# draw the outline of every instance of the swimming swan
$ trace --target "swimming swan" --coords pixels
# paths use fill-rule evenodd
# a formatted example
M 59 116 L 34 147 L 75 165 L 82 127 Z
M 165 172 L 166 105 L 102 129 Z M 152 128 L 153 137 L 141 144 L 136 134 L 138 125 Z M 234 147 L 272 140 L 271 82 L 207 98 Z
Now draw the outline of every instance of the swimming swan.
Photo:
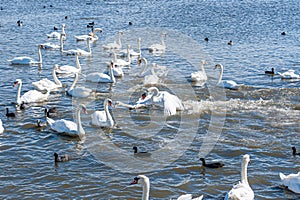
M 121 39 L 121 35 L 123 35 L 123 33 L 124 32 L 120 31 L 118 33 L 118 41 L 113 43 L 111 43 L 104 45 L 103 46 L 104 49 L 107 50 L 121 49 L 122 47 Z
M 58 65 L 56 64 L 55 64 L 52 70 L 52 74 L 54 81 L 54 82 L 50 80 L 47 78 L 45 78 L 41 80 L 34 82 L 32 84 L 36 89 L 41 91 L 45 90 L 49 90 L 51 91 L 62 87 L 62 83 L 59 80 L 56 75 L 56 70 L 58 69 Z
M 165 41 L 166 34 L 164 31 L 161 35 L 161 44 L 153 44 L 148 48 L 150 53 L 164 53 L 166 48 L 166 45 L 164 39 Z
M 294 192 L 295 193 L 300 194 L 300 172 L 296 173 L 298 174 L 291 174 L 287 175 L 287 176 L 282 173 L 279 173 L 280 178 L 284 186 L 288 187 L 286 188 Z
M 76 113 L 77 121 L 76 123 L 72 121 L 63 119 L 57 120 L 56 121 L 46 116 L 47 123 L 49 124 L 50 128 L 56 132 L 61 133 L 65 135 L 73 137 L 77 137 L 84 136 L 85 134 L 85 132 L 82 126 L 81 121 L 80 111 L 83 110 L 81 111 L 85 114 L 87 114 L 86 108 L 84 104 L 79 104 L 81 105 L 78 105 Z
M 113 63 L 110 63 L 112 64 L 108 66 L 109 70 L 109 75 L 108 75 L 105 73 L 95 72 L 87 75 L 86 77 L 86 81 L 98 83 L 115 83 L 115 79 L 113 69 Z
M 239 85 L 235 82 L 231 80 L 222 80 L 223 73 L 224 69 L 222 64 L 217 64 L 216 66 L 215 64 L 215 69 L 218 68 L 220 68 L 220 72 L 218 81 L 217 85 L 223 86 L 224 88 L 236 90 L 238 89 L 240 85 Z
M 296 71 L 291 69 L 286 72 L 282 73 L 278 72 L 278 73 L 281 77 L 283 79 L 299 79 L 300 77 L 299 75 L 294 73 Z
M 74 55 L 78 54 L 80 56 L 90 56 L 92 53 L 90 44 L 90 40 L 87 40 L 87 47 L 88 51 L 87 51 L 80 49 L 76 49 L 64 50 L 64 46 L 63 44 L 62 37 L 61 35 L 60 44 L 60 51 L 65 54 L 68 55 Z
M 208 63 L 204 60 L 203 59 L 200 63 L 200 70 L 202 71 L 199 71 L 191 73 L 191 80 L 194 82 L 207 81 L 207 76 L 204 68 L 204 64 L 206 64 Z
M 73 97 L 81 98 L 85 98 L 91 95 L 92 91 L 93 90 L 85 87 L 76 87 L 75 89 L 75 86 L 78 80 L 79 76 L 78 72 L 77 74 L 76 72 L 74 80 L 72 84 L 68 90 L 67 89 L 67 94 Z
M 36 60 L 30 57 L 25 56 L 17 57 L 13 58 L 12 60 L 8 60 L 8 63 L 9 61 L 11 65 L 37 65 L 42 64 L 42 59 L 41 48 L 43 48 L 43 46 L 42 45 L 38 45 L 38 56 L 39 60 Z
M 99 111 L 95 111 L 91 116 L 92 119 L 91 124 L 96 126 L 103 127 L 108 127 L 112 128 L 114 125 L 114 121 L 111 115 L 109 110 L 109 106 L 112 106 L 112 100 L 108 98 L 107 97 L 104 101 L 104 110 Z
M 57 74 L 67 74 L 80 73 L 81 71 L 81 66 L 79 60 L 79 53 L 76 53 L 75 56 L 76 63 L 76 67 L 68 65 L 59 66 L 57 70 L 56 71 Z
M 247 178 L 247 167 L 250 160 L 250 156 L 247 154 L 246 154 L 242 157 L 241 176 L 241 180 L 238 184 L 234 185 L 232 189 L 227 193 L 224 199 L 227 200 L 253 200 L 254 198 L 254 193 L 249 184 Z
M 46 88 L 47 92 L 45 93 L 39 92 L 41 91 L 34 90 L 30 90 L 23 94 L 21 98 L 20 95 L 22 86 L 22 82 L 21 79 L 16 79 L 16 81 L 14 83 L 14 87 L 18 85 L 17 98 L 17 104 L 20 105 L 23 103 L 21 102 L 28 103 L 42 102 L 47 100 L 50 94 L 50 90 Z
M 92 41 L 97 41 L 98 39 L 98 35 L 97 37 L 96 32 L 102 33 L 102 29 L 100 28 L 94 28 L 92 32 L 87 35 L 85 35 L 73 36 L 75 37 L 77 41 L 86 41 L 88 39 Z

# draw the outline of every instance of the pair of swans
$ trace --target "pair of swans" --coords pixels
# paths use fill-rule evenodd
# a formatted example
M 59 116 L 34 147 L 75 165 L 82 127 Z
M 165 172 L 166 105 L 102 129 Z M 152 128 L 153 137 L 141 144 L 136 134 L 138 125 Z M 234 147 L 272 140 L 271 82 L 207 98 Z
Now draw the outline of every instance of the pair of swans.
M 75 55 L 76 67 L 68 65 L 58 66 L 58 69 L 56 71 L 57 74 L 69 74 L 80 73 L 81 71 L 81 66 L 79 60 L 79 53 L 76 53 Z
M 46 87 L 47 92 L 45 93 L 43 93 L 37 90 L 30 90 L 25 93 L 21 96 L 22 80 L 20 79 L 16 79 L 16 80 L 14 83 L 14 87 L 17 86 L 18 86 L 17 97 L 17 104 L 20 105 L 23 103 L 31 103 L 42 102 L 47 100 L 50 94 L 50 90 L 47 88 Z
M 121 39 L 121 35 L 123 35 L 123 33 L 124 32 L 120 31 L 118 33 L 118 41 L 113 43 L 109 43 L 105 45 L 103 45 L 103 48 L 106 50 L 112 50 L 121 49 L 122 47 Z
M 87 42 L 87 47 L 88 51 L 87 51 L 80 49 L 76 49 L 64 50 L 63 40 L 63 36 L 61 36 L 60 41 L 60 52 L 61 52 L 67 55 L 74 55 L 78 54 L 80 56 L 90 56 L 92 53 L 90 44 L 90 40 L 86 40 Z M 89 37 L 91 37 L 90 35 Z
M 220 72 L 219 77 L 217 84 L 218 85 L 228 89 L 236 90 L 241 86 L 235 82 L 236 81 L 228 80 L 222 80 L 222 79 L 224 68 L 222 64 L 216 64 L 214 69 L 220 68 Z
M 80 113 L 81 111 L 85 114 L 87 114 L 87 112 L 86 108 L 84 104 L 81 104 L 77 106 L 77 110 L 76 113 L 77 121 L 76 123 L 72 121 L 63 119 L 58 120 L 54 120 L 46 116 L 47 123 L 49 124 L 50 128 L 54 131 L 62 134 L 67 136 L 74 137 L 81 137 L 85 135 L 85 132 L 82 126 Z
M 47 38 L 60 39 L 60 38 L 62 34 L 64 38 L 63 38 L 65 41 L 66 37 L 65 28 L 65 24 L 62 24 L 62 29 L 61 33 L 55 32 L 57 31 L 53 32 L 49 33 L 51 34 L 46 34 L 47 36 Z
M 72 83 L 70 87 L 67 91 L 67 94 L 70 96 L 80 98 L 84 98 L 89 97 L 92 93 L 93 92 L 92 89 L 84 87 L 75 87 L 76 84 L 79 78 L 79 74 L 77 73 L 75 73 L 74 81 Z
M 92 32 L 87 35 L 85 35 L 73 36 L 75 37 L 77 41 L 84 41 L 88 40 L 93 41 L 97 41 L 98 39 L 98 35 L 97 37 L 96 32 L 102 33 L 102 29 L 100 28 L 93 28 Z
M 153 44 L 149 47 L 148 48 L 149 52 L 152 53 L 164 53 L 166 48 L 165 40 L 166 34 L 164 31 L 161 35 L 161 44 Z
M 56 72 L 57 68 L 58 70 L 58 66 L 59 65 L 55 64 L 52 70 L 52 77 L 53 75 L 54 82 L 50 80 L 47 78 L 45 78 L 39 81 L 33 82 L 32 83 L 32 84 L 36 89 L 40 91 L 47 90 L 52 91 L 62 87 L 62 84 L 57 77 Z
M 293 191 L 295 193 L 300 194 L 300 172 L 296 173 L 298 174 L 294 174 L 284 175 L 283 173 L 279 173 L 280 178 L 284 186 L 291 191 Z
M 115 83 L 114 71 L 113 70 L 114 63 L 112 61 L 111 64 L 108 66 L 109 70 L 109 74 L 97 72 L 92 73 L 87 75 L 86 77 L 86 81 L 98 83 Z
M 129 184 L 132 185 L 137 184 L 141 184 L 143 189 L 142 198 L 142 200 L 149 200 L 150 188 L 150 181 L 148 177 L 144 175 L 138 175 L 138 176 L 134 178 L 134 180 Z M 193 199 L 191 194 L 184 194 L 186 195 L 182 195 L 176 199 L 179 200 L 201 200 L 203 199 L 203 195 L 201 195 L 201 196 Z
M 38 65 L 42 64 L 42 59 L 41 48 L 43 48 L 43 45 L 38 45 L 38 60 L 36 60 L 30 57 L 26 56 L 16 57 L 11 60 L 8 60 L 8 63 L 9 61 L 11 65 Z
M 292 69 L 291 69 L 286 72 L 282 73 L 278 72 L 278 73 L 282 79 L 300 79 L 300 76 L 299 75 L 294 73 L 296 71 Z
M 254 198 L 254 193 L 249 184 L 247 178 L 247 170 L 248 164 L 250 161 L 250 157 L 248 154 L 244 154 L 242 158 L 241 175 L 241 180 L 238 184 L 234 185 L 232 189 L 227 193 L 224 199 L 227 200 L 253 200 Z
M 108 98 L 105 98 L 103 106 L 104 106 L 104 110 L 99 111 L 95 111 L 91 116 L 92 120 L 91 119 L 91 124 L 95 126 L 102 127 L 108 127 L 113 128 L 115 123 L 110 113 L 109 108 L 110 107 L 112 107 L 112 100 Z
M 204 60 L 203 59 L 200 63 L 200 70 L 202 71 L 199 71 L 191 73 L 191 81 L 194 82 L 203 82 L 207 81 L 207 77 L 204 67 L 205 63 L 206 64 L 208 63 Z
M 175 115 L 176 115 L 177 111 L 181 111 L 184 110 L 184 107 L 180 99 L 176 96 L 166 91 L 159 91 L 157 87 L 151 87 L 147 89 L 148 93 L 144 98 L 139 99 L 134 107 L 137 108 L 141 106 L 139 105 L 143 105 L 154 104 L 162 106 L 164 110 L 164 115 L 168 116 Z

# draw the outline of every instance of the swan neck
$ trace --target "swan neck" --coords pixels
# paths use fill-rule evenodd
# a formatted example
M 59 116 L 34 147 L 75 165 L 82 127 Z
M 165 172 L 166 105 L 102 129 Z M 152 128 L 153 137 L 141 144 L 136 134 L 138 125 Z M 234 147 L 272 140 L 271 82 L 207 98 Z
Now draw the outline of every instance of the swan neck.
M 162 46 L 165 46 L 164 35 L 163 36 L 162 34 L 161 39 Z
M 70 86 L 69 90 L 73 90 L 73 89 L 75 86 L 78 80 L 78 75 L 79 77 L 78 73 L 75 73 L 75 76 L 74 81 L 73 81 L 71 86 Z
M 91 53 L 91 49 L 89 37 L 87 40 L 87 44 L 88 52 Z
M 119 33 L 118 36 L 118 44 L 121 48 L 121 33 Z
M 109 111 L 108 104 L 108 100 L 106 99 L 104 103 L 104 107 L 106 115 L 107 116 L 110 127 L 113 127 L 114 123 L 113 119 Z
M 142 76 L 145 72 L 147 68 L 147 60 L 144 58 L 143 58 L 140 60 L 144 63 L 142 71 L 141 70 L 141 74 Z
M 77 112 L 77 131 L 79 135 L 84 135 L 85 133 L 84 129 L 83 129 L 81 121 L 81 117 L 80 112 L 82 108 L 82 105 L 80 105 L 79 107 L 78 105 Z
M 62 84 L 58 78 L 57 77 L 56 73 L 56 69 L 55 66 L 52 70 L 52 74 L 54 81 L 56 84 L 56 85 L 61 86 L 62 86 Z
M 156 64 L 152 64 L 151 69 L 151 71 L 152 75 L 157 76 L 154 69 L 156 66 Z
M 111 64 L 109 67 L 109 71 L 110 79 L 111 79 L 113 83 L 115 83 L 115 79 L 113 70 Z
M 79 61 L 79 57 L 77 53 L 75 56 L 76 62 L 76 63 L 78 70 L 81 70 L 81 66 Z
M 39 63 L 42 63 L 42 58 L 41 49 L 39 45 L 38 49 L 38 53 Z
M 60 52 L 63 52 L 63 36 L 61 34 L 60 39 Z
M 248 184 L 247 176 L 247 172 L 248 162 L 247 161 L 243 161 L 242 164 L 241 180 L 243 183 L 247 183 Z
M 204 65 L 201 61 L 200 68 L 203 73 L 205 73 L 205 70 Z
M 17 95 L 16 99 L 17 97 L 17 104 L 20 105 L 22 103 L 20 97 L 22 85 L 22 82 L 20 82 L 18 86 Z
M 150 188 L 150 184 L 148 180 L 146 181 L 145 179 L 145 183 L 143 185 L 143 189 L 142 200 L 149 200 L 149 194 Z
M 141 53 L 141 41 L 142 40 L 138 39 L 138 53 Z
M 219 85 L 222 81 L 223 71 L 223 66 L 220 66 L 220 71 L 218 83 Z

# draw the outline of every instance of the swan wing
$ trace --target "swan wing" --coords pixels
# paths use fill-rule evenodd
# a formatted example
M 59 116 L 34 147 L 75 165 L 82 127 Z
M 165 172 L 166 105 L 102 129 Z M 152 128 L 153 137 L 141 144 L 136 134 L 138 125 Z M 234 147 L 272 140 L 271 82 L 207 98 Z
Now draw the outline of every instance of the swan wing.
M 45 78 L 39 81 L 33 82 L 32 84 L 36 89 L 41 91 L 43 90 L 50 89 L 48 90 L 53 90 L 62 86 L 58 85 L 54 82 L 46 78 Z
M 46 100 L 47 100 L 48 96 L 49 96 L 49 92 L 48 92 L 44 94 L 42 92 L 35 90 L 31 90 L 23 94 L 23 96 L 21 98 L 21 102 L 30 103 L 36 102 L 40 102 Z
M 20 56 L 22 57 L 16 57 L 11 60 L 7 60 L 12 64 L 17 65 L 19 64 L 20 65 L 27 65 L 31 63 L 34 63 L 35 62 L 33 58 L 25 56 Z
M 87 97 L 91 94 L 92 90 L 88 88 L 82 87 L 78 87 L 74 88 L 72 91 L 68 91 L 70 95 L 74 97 L 83 98 Z
M 107 117 L 105 112 L 104 110 L 102 111 L 95 111 L 91 116 L 92 120 L 92 124 L 98 126 L 103 126 L 107 125 Z
M 46 34 L 48 38 L 60 38 L 60 36 L 61 34 L 57 32 L 51 32 L 50 34 Z
M 109 75 L 102 73 L 95 72 L 95 73 L 88 74 L 86 77 L 86 80 L 92 82 L 112 82 L 112 81 Z
M 198 71 L 196 72 L 191 73 L 191 80 L 194 81 L 206 81 L 207 79 L 206 73 L 205 75 L 202 71 Z
M 291 174 L 287 176 L 285 176 L 285 175 L 281 173 L 279 174 L 282 181 L 284 185 L 288 187 L 288 189 L 296 193 L 300 194 L 300 172 L 297 174 Z
M 61 74 L 76 73 L 78 73 L 80 71 L 77 67 L 66 65 L 62 65 L 64 66 L 59 66 L 59 67 L 56 71 L 56 73 Z
M 55 123 L 50 124 L 51 129 L 57 132 L 62 133 L 70 133 L 75 131 L 76 133 L 77 131 L 77 124 L 72 121 L 67 120 L 63 119 L 61 119 L 54 122 Z
M 233 90 L 238 89 L 239 85 L 235 82 L 231 80 L 224 80 L 226 81 L 222 81 L 223 86 L 224 88 L 233 89 Z

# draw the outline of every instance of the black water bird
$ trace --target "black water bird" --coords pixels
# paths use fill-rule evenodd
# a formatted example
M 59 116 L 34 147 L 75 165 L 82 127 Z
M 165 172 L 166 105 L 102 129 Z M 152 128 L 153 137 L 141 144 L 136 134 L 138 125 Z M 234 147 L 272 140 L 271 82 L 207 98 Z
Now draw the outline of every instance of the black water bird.
M 11 112 L 10 113 L 8 108 L 6 108 L 6 116 L 9 117 L 15 117 L 15 113 Z
M 147 157 L 151 156 L 151 153 L 150 153 L 143 151 L 138 151 L 138 149 L 135 145 L 132 149 L 134 150 L 134 156 L 143 156 Z
M 200 158 L 201 162 L 202 160 L 202 165 L 203 167 L 212 168 L 220 168 L 224 166 L 225 165 L 221 162 L 216 162 L 207 164 L 204 158 Z
M 294 156 L 299 155 L 300 155 L 300 153 L 297 153 L 296 149 L 293 145 L 292 149 L 292 153 Z
M 275 74 L 274 69 L 275 68 L 271 68 L 271 71 L 265 71 L 265 75 L 266 74 L 274 75 Z
M 231 39 L 227 44 L 231 46 L 232 46 L 232 42 L 233 43 Z
M 209 41 L 209 40 L 207 36 L 204 40 L 207 42 Z
M 286 35 L 286 32 L 282 32 L 281 35 Z
M 20 20 L 17 21 L 18 26 L 22 26 L 23 24 L 24 23 Z
M 70 160 L 70 158 L 68 154 L 66 154 L 59 156 L 55 151 L 54 155 L 54 159 L 55 163 L 58 162 L 65 162 Z

